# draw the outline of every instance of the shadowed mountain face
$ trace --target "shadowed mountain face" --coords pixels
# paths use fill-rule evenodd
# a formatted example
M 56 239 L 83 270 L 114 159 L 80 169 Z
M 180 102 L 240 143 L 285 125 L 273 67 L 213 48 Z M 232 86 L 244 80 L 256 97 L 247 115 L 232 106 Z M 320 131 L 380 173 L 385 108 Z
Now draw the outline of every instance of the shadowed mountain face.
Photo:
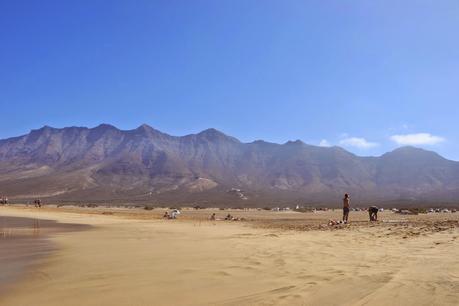
M 358 157 L 338 147 L 325 148 L 308 145 L 299 141 L 276 144 L 260 141 L 243 143 L 214 129 L 209 129 L 197 134 L 180 137 L 170 136 L 145 125 L 133 130 L 123 131 L 109 125 L 104 124 L 94 128 L 74 127 L 57 129 L 46 126 L 23 136 L 0 141 L 0 194 L 7 194 L 10 198 L 27 199 L 38 197 L 60 200 L 77 200 L 143 202 L 158 204 L 198 204 L 202 206 L 269 206 L 295 202 L 339 204 L 342 193 L 350 192 L 355 202 L 374 201 L 386 201 L 403 199 L 425 201 L 454 201 L 459 195 L 459 163 L 447 160 L 435 153 L 411 147 L 400 148 L 380 157 Z

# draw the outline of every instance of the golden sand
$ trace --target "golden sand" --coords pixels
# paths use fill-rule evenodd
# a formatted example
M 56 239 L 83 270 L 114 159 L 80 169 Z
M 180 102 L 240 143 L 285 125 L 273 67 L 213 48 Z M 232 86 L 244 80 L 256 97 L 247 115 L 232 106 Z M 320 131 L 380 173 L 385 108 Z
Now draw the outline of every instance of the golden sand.
M 296 216 L 308 214 L 256 212 L 258 223 L 269 225 L 262 228 L 245 222 L 202 221 L 203 216 L 192 218 L 194 213 L 184 214 L 182 220 L 163 220 L 152 218 L 161 212 L 140 211 L 119 217 L 115 215 L 90 214 L 83 212 L 55 209 L 39 210 L 0 207 L 0 215 L 53 219 L 61 222 L 94 225 L 92 229 L 76 232 L 54 234 L 51 239 L 58 249 L 41 263 L 28 271 L 26 280 L 17 283 L 11 291 L 0 296 L 0 305 L 177 305 L 459 305 L 459 232 L 457 226 L 426 227 L 427 221 L 412 225 L 392 226 L 390 220 L 402 218 L 390 213 L 381 216 L 388 222 L 372 225 L 362 222 L 367 216 L 363 213 L 351 214 L 351 218 L 360 219 L 360 225 L 330 230 L 286 231 L 271 220 L 295 220 Z M 320 216 L 320 220 L 339 217 L 339 212 L 330 212 Z M 240 213 L 250 220 L 250 212 Z

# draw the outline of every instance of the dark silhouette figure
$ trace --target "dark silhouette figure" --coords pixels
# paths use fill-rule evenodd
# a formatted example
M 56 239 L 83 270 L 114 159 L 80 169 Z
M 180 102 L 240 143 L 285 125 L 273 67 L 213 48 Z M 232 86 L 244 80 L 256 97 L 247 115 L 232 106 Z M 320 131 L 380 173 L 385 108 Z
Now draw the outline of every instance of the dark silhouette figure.
M 41 208 L 42 207 L 41 200 L 39 199 L 35 199 L 37 200 L 34 200 L 35 207 L 37 208 Z
M 348 219 L 350 207 L 350 199 L 349 194 L 346 193 L 344 196 L 343 201 L 343 221 L 344 223 L 348 223 Z
M 372 206 L 368 209 L 370 221 L 377 221 L 377 214 L 379 210 L 378 207 L 374 206 Z

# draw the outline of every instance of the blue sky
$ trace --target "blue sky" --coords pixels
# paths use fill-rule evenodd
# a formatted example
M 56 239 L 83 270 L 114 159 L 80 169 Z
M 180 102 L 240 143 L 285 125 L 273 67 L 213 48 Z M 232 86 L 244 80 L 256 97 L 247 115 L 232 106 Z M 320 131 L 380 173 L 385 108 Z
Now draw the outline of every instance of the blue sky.
M 260 139 L 279 143 L 299 139 L 311 144 L 339 145 L 359 155 L 379 155 L 406 143 L 436 151 L 450 159 L 459 160 L 459 136 L 456 122 L 459 114 L 459 6 L 458 0 L 426 1 L 322 1 L 291 0 L 152 1 L 14 1 L 0 0 L 0 107 L 2 122 L 0 138 L 15 136 L 43 126 L 95 126 L 104 121 L 128 130 L 145 123 L 173 135 L 184 135 L 213 127 L 247 142 Z

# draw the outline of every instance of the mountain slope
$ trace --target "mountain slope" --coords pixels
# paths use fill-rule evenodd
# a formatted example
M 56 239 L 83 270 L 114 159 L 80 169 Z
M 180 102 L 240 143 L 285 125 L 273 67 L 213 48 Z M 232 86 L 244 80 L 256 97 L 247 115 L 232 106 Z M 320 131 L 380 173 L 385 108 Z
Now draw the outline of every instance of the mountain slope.
M 403 199 L 454 201 L 459 194 L 459 163 L 447 160 L 435 153 L 410 147 L 400 148 L 379 157 L 358 157 L 338 147 L 325 148 L 308 145 L 298 141 L 277 144 L 260 141 L 243 143 L 214 129 L 209 129 L 200 133 L 179 137 L 168 135 L 145 125 L 133 130 L 124 131 L 103 123 L 95 128 L 73 127 L 58 129 L 45 126 L 26 135 L 0 141 L 0 193 L 19 199 L 28 199 L 36 197 L 48 197 L 54 200 L 95 200 L 190 204 L 246 206 L 261 205 L 266 206 L 297 201 L 312 203 L 336 203 L 344 192 L 352 193 L 354 201 L 381 201 Z

